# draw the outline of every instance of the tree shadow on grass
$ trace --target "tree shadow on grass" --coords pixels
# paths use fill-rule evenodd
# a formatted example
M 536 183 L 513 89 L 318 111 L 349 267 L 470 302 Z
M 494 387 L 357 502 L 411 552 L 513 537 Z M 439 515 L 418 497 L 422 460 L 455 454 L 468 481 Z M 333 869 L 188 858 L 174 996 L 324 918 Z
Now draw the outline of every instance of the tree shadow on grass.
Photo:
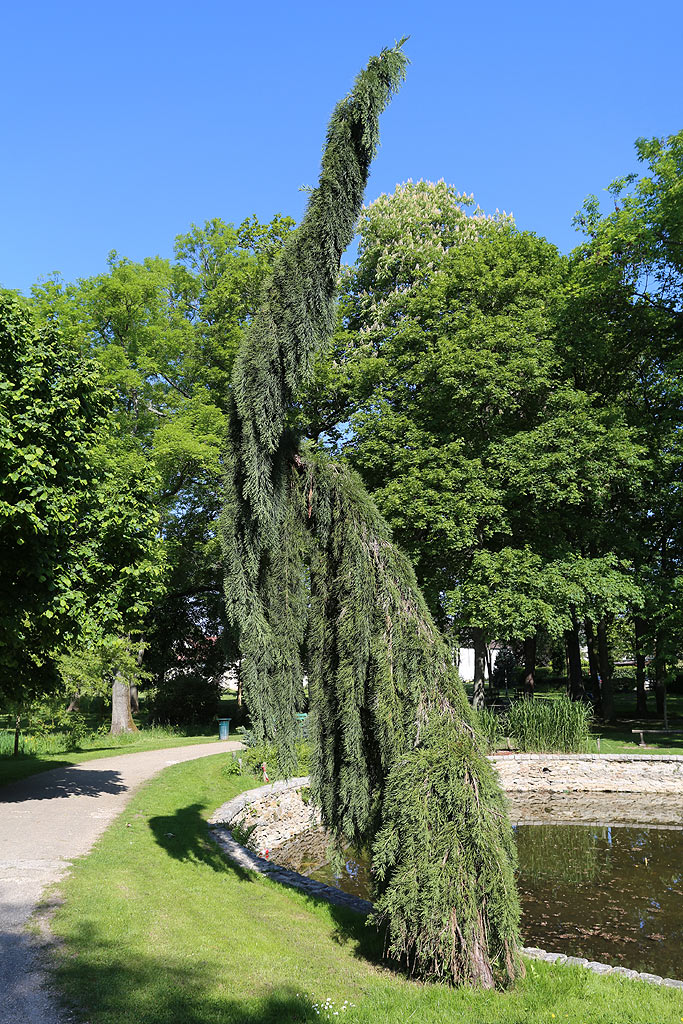
M 242 881 L 254 882 L 254 874 L 231 860 L 211 839 L 202 812 L 208 805 L 200 803 L 193 803 L 169 815 L 152 817 L 148 823 L 157 844 L 172 858 L 179 861 L 201 863 L 218 872 L 231 873 Z M 281 889 L 283 893 L 296 893 L 309 907 L 324 907 L 329 913 L 333 923 L 332 939 L 341 946 L 352 944 L 354 957 L 388 968 L 397 973 L 405 973 L 395 961 L 388 961 L 385 955 L 386 942 L 385 929 L 369 924 L 366 915 L 342 906 L 337 906 L 318 896 L 297 889 L 265 874 L 266 879 Z
M 224 856 L 209 836 L 206 822 L 201 812 L 208 806 L 200 803 L 194 803 L 186 807 L 177 809 L 172 815 L 151 817 L 148 823 L 157 844 L 172 858 L 181 861 L 192 861 L 206 865 L 218 872 L 235 874 L 241 881 L 254 881 L 251 873 Z
M 639 729 L 642 724 L 646 748 L 641 748 L 643 753 L 656 754 L 663 750 L 674 750 L 678 753 L 683 754 L 683 720 L 679 718 L 673 718 L 669 723 L 670 732 L 658 732 L 663 729 L 663 724 L 658 720 L 649 723 L 646 719 L 635 719 L 626 720 L 624 715 L 624 720 L 612 725 L 608 724 L 602 725 L 596 731 L 602 739 L 606 739 L 629 746 L 635 745 L 639 746 L 641 736 L 633 729 Z M 648 726 L 653 731 L 648 732 Z
M 305 901 L 310 904 L 325 906 L 329 911 L 334 927 L 330 937 L 337 945 L 345 947 L 351 946 L 351 950 L 355 959 L 365 961 L 390 973 L 408 979 L 411 975 L 405 963 L 386 957 L 387 937 L 386 926 L 373 924 L 369 919 L 369 915 L 341 906 L 334 905 L 319 897 L 308 895 Z
M 51 980 L 65 1009 L 89 1021 L 123 1022 L 133 1020 L 138 1024 L 277 1024 L 310 1024 L 321 1019 L 313 1008 L 313 999 L 295 989 L 294 984 L 283 984 L 239 997 L 230 994 L 230 977 L 226 981 L 227 995 L 221 992 L 215 976 L 215 966 L 198 956 L 173 960 L 169 955 L 134 952 L 104 939 L 91 926 L 84 922 L 70 939 L 68 952 L 56 952 L 52 959 Z M 226 948 L 230 942 L 229 934 L 225 935 Z M 243 980 L 239 977 L 236 989 L 240 988 Z

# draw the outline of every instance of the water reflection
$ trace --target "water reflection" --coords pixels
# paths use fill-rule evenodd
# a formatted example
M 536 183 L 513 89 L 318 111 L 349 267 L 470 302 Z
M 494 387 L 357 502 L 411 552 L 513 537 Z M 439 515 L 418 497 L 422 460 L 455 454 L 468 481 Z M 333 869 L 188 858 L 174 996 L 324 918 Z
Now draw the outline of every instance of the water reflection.
M 582 825 L 526 825 L 516 827 L 519 867 L 518 883 L 523 911 L 522 928 L 527 944 L 673 977 L 683 977 L 683 887 L 680 880 L 683 861 L 683 832 L 678 829 L 643 827 L 598 827 Z
M 683 978 L 683 799 L 651 795 L 646 798 L 631 794 L 545 794 L 540 797 L 517 794 L 509 801 L 519 856 L 518 882 L 522 907 L 522 932 L 525 944 L 676 978 Z M 274 860 L 366 899 L 372 890 L 368 858 L 348 849 L 338 861 L 330 860 L 328 837 L 318 828 L 272 852 Z

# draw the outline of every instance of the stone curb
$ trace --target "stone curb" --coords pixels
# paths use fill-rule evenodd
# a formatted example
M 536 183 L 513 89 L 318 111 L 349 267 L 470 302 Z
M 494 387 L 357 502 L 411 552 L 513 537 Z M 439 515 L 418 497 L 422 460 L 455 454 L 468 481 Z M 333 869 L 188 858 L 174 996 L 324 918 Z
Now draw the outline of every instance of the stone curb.
M 227 825 L 248 805 L 268 796 L 304 787 L 310 784 L 309 776 L 280 781 L 244 792 L 221 806 L 208 820 L 209 834 L 228 858 L 241 867 L 268 876 L 274 880 L 336 905 L 367 915 L 374 909 L 371 902 L 345 893 L 337 888 L 316 881 L 289 869 L 281 867 L 247 849 L 234 839 Z M 683 982 L 644 972 L 639 972 L 577 957 L 546 951 L 536 947 L 521 947 L 522 955 L 559 966 L 579 966 L 601 975 L 608 975 L 641 981 L 651 984 L 683 990 Z M 551 755 L 559 758 L 566 755 Z
M 522 947 L 521 952 L 528 957 L 561 966 L 579 966 L 601 975 L 611 975 L 632 980 L 639 980 L 651 984 L 683 990 L 683 981 L 666 978 L 646 972 L 638 972 L 622 967 L 616 967 L 596 961 L 590 961 L 585 958 L 569 956 L 563 954 L 548 952 L 536 947 Z
M 208 820 L 208 825 L 223 825 L 231 823 L 237 815 L 248 805 L 266 797 L 302 788 L 309 785 L 311 779 L 307 776 L 278 781 L 253 789 L 247 790 L 219 807 Z
M 489 760 L 498 775 L 502 788 L 509 793 L 580 792 L 591 793 L 601 792 L 680 795 L 683 788 L 683 755 L 583 754 L 545 754 L 515 751 L 510 753 L 490 755 Z
M 238 843 L 231 834 L 228 825 L 248 805 L 266 797 L 302 788 L 310 783 L 307 776 L 279 781 L 241 794 L 221 806 L 208 821 L 211 837 L 229 858 L 241 867 L 267 876 L 276 881 L 304 892 L 309 895 L 321 898 L 334 905 L 347 908 L 359 913 L 368 914 L 374 909 L 370 902 L 343 892 L 336 888 L 317 881 L 292 870 L 280 866 L 260 856 Z
M 507 761 L 565 761 L 570 760 L 608 762 L 638 763 L 650 761 L 663 763 L 670 762 L 678 763 L 683 762 L 683 755 L 631 754 L 615 754 L 551 753 L 541 753 L 513 751 L 507 753 L 490 754 L 489 759 L 495 762 L 499 759 Z

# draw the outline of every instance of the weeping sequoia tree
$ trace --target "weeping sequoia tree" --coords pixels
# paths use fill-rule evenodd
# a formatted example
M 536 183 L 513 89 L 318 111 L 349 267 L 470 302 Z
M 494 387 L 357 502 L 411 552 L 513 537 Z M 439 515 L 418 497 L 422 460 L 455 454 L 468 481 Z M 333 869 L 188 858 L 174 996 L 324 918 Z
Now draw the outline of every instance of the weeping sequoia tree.
M 283 248 L 235 362 L 225 504 L 221 520 L 228 609 L 239 630 L 244 693 L 258 738 L 277 738 L 285 773 L 294 771 L 295 710 L 302 700 L 302 649 L 306 649 L 314 756 L 310 781 L 326 822 L 337 838 L 372 847 L 376 923 L 386 926 L 388 952 L 422 976 L 490 986 L 511 981 L 523 970 L 518 953 L 519 910 L 514 880 L 514 846 L 503 799 L 449 653 L 419 591 L 410 563 L 391 541 L 389 530 L 355 472 L 301 442 L 292 428 L 297 397 L 335 325 L 335 293 L 341 255 L 352 238 L 378 136 L 378 116 L 402 81 L 407 63 L 399 44 L 372 59 L 331 115 L 318 188 L 312 192 L 304 220 Z

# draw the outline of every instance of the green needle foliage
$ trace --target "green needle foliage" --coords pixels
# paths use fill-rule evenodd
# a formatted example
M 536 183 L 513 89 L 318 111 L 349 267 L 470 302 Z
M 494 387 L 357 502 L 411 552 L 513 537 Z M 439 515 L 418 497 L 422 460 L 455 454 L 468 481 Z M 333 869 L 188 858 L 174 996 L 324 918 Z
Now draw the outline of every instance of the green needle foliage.
M 369 167 L 378 143 L 378 116 L 405 75 L 406 59 L 399 46 L 372 59 L 356 81 L 353 92 L 336 107 L 329 126 L 319 185 L 312 193 L 303 222 L 284 247 L 262 293 L 262 300 L 245 343 L 239 349 L 234 371 L 226 502 L 222 519 L 228 611 L 240 627 L 244 695 L 250 707 L 257 737 L 277 735 L 285 748 L 295 740 L 291 714 L 301 696 L 302 669 L 300 651 L 305 623 L 306 581 L 302 572 L 303 526 L 292 514 L 292 468 L 297 456 L 297 443 L 288 426 L 297 392 L 310 376 L 313 358 L 329 339 L 335 324 L 335 298 L 340 257 L 352 238 L 361 207 Z
M 236 360 L 226 501 L 222 521 L 228 608 L 239 628 L 244 688 L 258 739 L 278 737 L 285 772 L 293 768 L 294 710 L 302 694 L 302 648 L 306 642 L 314 752 L 311 781 L 326 822 L 341 836 L 372 847 L 378 921 L 387 925 L 388 951 L 421 975 L 489 986 L 514 979 L 520 971 L 513 843 L 503 801 L 454 666 L 419 590 L 409 560 L 393 545 L 388 528 L 355 472 L 300 444 L 292 427 L 299 389 L 310 379 L 314 356 L 325 346 L 334 326 L 336 285 L 340 256 L 352 236 L 378 134 L 378 116 L 403 79 L 406 62 L 400 44 L 370 61 L 350 95 L 334 109 L 319 181 L 302 224 L 286 245 L 264 290 L 262 304 Z

